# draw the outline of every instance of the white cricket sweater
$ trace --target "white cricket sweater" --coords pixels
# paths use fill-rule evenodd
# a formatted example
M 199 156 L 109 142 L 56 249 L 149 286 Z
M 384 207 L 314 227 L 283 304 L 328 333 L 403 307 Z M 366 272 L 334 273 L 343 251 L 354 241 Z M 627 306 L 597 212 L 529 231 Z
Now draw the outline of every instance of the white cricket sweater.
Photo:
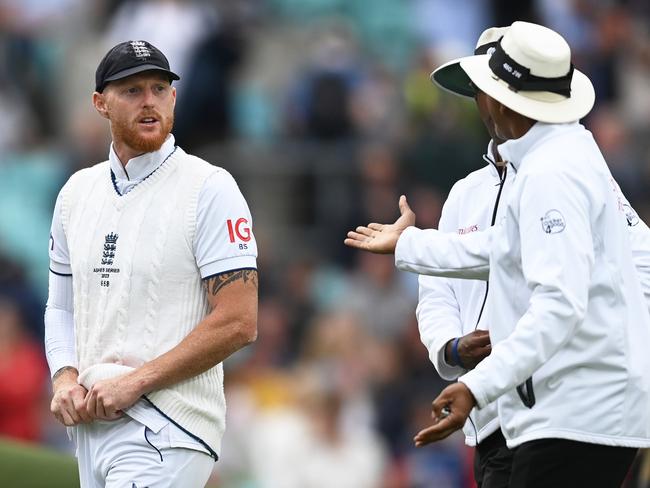
M 89 389 L 97 381 L 118 376 L 140 366 L 176 346 L 210 311 L 193 250 L 198 195 L 207 177 L 222 170 L 177 148 L 152 174 L 125 195 L 119 196 L 108 176 L 110 163 L 105 162 L 79 172 L 72 176 L 61 192 L 61 218 L 69 249 L 73 279 L 75 330 L 80 384 Z M 222 365 L 218 364 L 204 373 L 167 388 L 149 393 L 147 397 L 159 410 L 185 430 L 202 440 L 218 455 L 225 426 L 225 403 Z

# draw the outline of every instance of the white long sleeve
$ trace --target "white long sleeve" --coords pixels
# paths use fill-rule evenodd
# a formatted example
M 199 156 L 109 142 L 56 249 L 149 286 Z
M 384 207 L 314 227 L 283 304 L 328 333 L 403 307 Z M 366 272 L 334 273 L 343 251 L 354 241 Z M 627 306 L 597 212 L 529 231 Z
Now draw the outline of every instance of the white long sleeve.
M 495 227 L 490 228 L 484 231 L 461 235 L 430 229 L 421 230 L 415 227 L 409 227 L 403 232 L 398 241 L 395 252 L 395 262 L 398 269 L 427 275 L 481 280 L 486 281 L 489 275 L 489 253 L 491 240 Z
M 416 313 L 421 340 L 429 352 L 429 357 L 440 376 L 446 380 L 454 380 L 466 371 L 462 367 L 449 365 L 445 360 L 445 351 L 446 345 L 450 340 L 463 335 L 463 330 L 459 303 L 449 278 L 419 275 L 419 298 Z M 452 190 L 442 210 L 438 228 L 442 232 L 454 232 L 458 210 L 454 200 L 454 194 Z
M 49 294 L 44 318 L 45 324 L 45 350 L 50 372 L 52 376 L 60 369 L 67 366 L 76 367 L 77 363 L 75 347 L 75 341 L 73 311 L 73 293 L 72 276 L 64 276 L 49 272 Z

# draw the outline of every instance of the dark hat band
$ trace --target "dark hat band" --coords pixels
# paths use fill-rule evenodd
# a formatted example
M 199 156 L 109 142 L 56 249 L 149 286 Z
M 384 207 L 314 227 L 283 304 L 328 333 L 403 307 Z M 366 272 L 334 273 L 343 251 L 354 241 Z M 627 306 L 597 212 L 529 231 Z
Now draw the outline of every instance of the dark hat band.
M 571 94 L 571 84 L 574 68 L 573 64 L 570 64 L 570 68 L 567 74 L 563 76 L 550 78 L 535 76 L 530 73 L 530 69 L 518 63 L 509 56 L 503 49 L 501 43 L 498 43 L 489 60 L 489 66 L 493 73 L 500 79 L 504 81 L 515 91 L 546 91 L 562 95 L 568 98 Z

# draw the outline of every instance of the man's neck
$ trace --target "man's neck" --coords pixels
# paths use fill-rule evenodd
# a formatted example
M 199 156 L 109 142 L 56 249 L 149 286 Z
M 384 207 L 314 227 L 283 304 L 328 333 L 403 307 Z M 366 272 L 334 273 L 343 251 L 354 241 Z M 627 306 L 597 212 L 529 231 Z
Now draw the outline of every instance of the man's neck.
M 506 162 L 502 160 L 502 158 L 498 150 L 499 145 L 504 142 L 502 139 L 494 137 L 492 140 L 491 150 L 492 154 L 491 155 L 499 175 L 502 176 L 505 165 L 506 167 Z
M 145 153 L 140 151 L 136 151 L 125 144 L 121 144 L 113 142 L 114 151 L 120 162 L 125 169 L 127 164 L 131 159 L 140 156 Z

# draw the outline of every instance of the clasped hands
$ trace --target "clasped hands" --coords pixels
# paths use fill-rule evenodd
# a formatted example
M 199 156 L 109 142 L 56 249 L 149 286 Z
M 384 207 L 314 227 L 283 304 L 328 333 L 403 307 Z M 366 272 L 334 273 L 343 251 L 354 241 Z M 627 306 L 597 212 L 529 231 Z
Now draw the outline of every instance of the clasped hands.
M 143 395 L 136 386 L 136 382 L 127 374 L 108 380 L 98 381 L 88 390 L 77 382 L 78 372 L 73 369 L 68 369 L 57 376 L 53 383 L 54 393 L 51 404 L 51 411 L 57 419 L 66 426 L 71 426 L 84 423 L 89 423 L 95 420 L 115 420 L 123 416 L 123 411 L 132 406 Z

